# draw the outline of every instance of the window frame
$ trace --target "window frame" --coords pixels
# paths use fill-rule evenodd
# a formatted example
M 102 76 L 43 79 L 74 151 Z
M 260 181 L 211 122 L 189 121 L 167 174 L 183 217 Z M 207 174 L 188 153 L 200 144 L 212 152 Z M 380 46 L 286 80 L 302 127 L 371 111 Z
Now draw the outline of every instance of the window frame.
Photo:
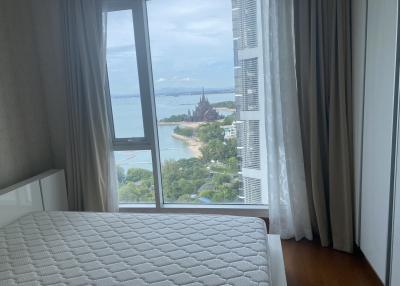
M 144 137 L 126 138 L 116 138 L 115 135 L 110 92 L 109 87 L 107 87 L 107 107 L 110 127 L 112 136 L 112 143 L 113 151 L 151 150 L 154 184 L 155 200 L 154 204 L 119 204 L 119 212 L 140 212 L 183 213 L 223 214 L 260 217 L 268 217 L 268 205 L 256 204 L 249 205 L 243 204 L 212 204 L 208 205 L 192 204 L 164 203 L 162 185 L 161 161 L 160 156 L 158 129 L 152 67 L 146 0 L 103 0 L 103 13 L 124 10 L 131 10 L 132 14 L 135 43 L 139 85 L 144 131 Z

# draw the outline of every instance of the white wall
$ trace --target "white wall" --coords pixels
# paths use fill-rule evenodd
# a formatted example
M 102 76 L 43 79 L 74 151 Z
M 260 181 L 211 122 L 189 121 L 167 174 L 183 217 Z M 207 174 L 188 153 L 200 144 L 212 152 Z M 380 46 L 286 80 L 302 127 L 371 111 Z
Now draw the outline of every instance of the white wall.
M 365 77 L 365 94 L 363 152 L 362 183 L 361 218 L 361 236 L 360 247 L 382 281 L 385 277 L 389 197 L 392 125 L 394 88 L 397 16 L 397 0 L 389 0 L 381 1 L 369 0 L 368 5 L 367 37 Z
M 31 29 L 32 25 L 32 19 L 29 7 L 24 0 L 1 0 L 0 5 L 0 188 L 4 187 L 37 174 L 52 167 L 52 161 L 48 128 L 46 107 L 44 101 L 40 75 Z
M 352 0 L 352 57 L 353 97 L 353 122 L 354 126 L 353 130 L 354 144 L 354 181 L 355 193 L 354 197 L 355 239 L 358 246 L 359 244 L 359 231 L 360 193 L 361 183 L 360 185 L 361 165 L 362 137 L 363 105 L 364 100 L 364 79 L 365 57 L 365 40 L 367 1 L 363 0 Z

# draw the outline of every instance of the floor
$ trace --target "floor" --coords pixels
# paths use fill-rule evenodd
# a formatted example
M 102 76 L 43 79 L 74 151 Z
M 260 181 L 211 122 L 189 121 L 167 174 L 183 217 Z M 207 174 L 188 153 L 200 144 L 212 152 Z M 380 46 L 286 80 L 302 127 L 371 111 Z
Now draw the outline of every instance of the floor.
M 360 255 L 352 255 L 322 247 L 316 242 L 303 241 L 299 242 L 292 240 L 282 241 L 283 252 L 288 286 L 348 286 L 378 286 L 383 285 L 365 259 Z

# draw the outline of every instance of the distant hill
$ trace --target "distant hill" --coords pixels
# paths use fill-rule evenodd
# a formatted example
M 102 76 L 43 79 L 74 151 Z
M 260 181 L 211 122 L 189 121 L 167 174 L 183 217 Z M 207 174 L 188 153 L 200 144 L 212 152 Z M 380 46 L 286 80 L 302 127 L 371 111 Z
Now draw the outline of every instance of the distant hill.
M 232 101 L 221 101 L 223 102 L 212 103 L 211 106 L 215 108 L 221 108 L 236 109 L 236 104 Z
M 159 90 L 155 92 L 156 97 L 157 96 L 175 96 L 194 95 L 202 95 L 203 93 L 202 89 L 196 90 L 184 88 L 164 88 L 166 89 Z M 206 89 L 204 90 L 204 94 L 216 94 L 233 93 L 235 89 L 231 88 L 219 89 L 215 89 L 209 88 L 211 89 Z M 137 94 L 112 94 L 111 97 L 114 98 L 126 98 L 139 97 L 139 95 Z

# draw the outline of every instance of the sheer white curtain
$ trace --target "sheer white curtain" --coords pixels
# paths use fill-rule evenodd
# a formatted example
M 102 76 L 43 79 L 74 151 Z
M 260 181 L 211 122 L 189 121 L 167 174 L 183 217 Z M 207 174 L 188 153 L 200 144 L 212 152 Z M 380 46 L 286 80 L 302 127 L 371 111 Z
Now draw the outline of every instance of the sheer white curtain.
M 283 239 L 294 238 L 298 240 L 302 238 L 312 239 L 312 233 L 307 198 L 301 139 L 295 67 L 294 37 L 293 24 L 293 0 L 262 0 L 264 51 L 264 58 L 266 109 L 266 132 L 267 156 L 268 181 L 270 233 L 280 234 Z
M 64 18 L 65 47 L 67 84 L 67 130 L 68 134 L 66 148 L 68 197 L 71 210 L 88 211 L 118 211 L 117 201 L 116 180 L 109 124 L 106 101 L 107 85 L 105 47 L 105 18 L 102 9 L 102 1 L 90 0 L 62 1 L 62 11 Z

